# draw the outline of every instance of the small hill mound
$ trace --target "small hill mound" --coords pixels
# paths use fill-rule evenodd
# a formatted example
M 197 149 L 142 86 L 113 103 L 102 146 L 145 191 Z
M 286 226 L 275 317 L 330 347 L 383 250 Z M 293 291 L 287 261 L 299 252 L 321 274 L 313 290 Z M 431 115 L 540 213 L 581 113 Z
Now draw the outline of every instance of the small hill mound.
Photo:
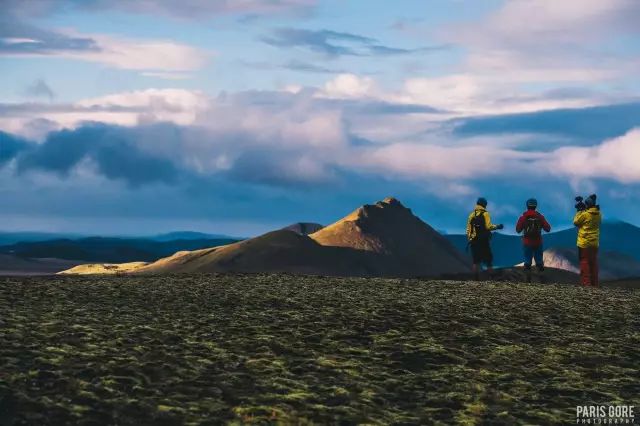
M 98 264 L 88 264 L 80 265 L 57 273 L 61 275 L 79 275 L 102 274 L 119 274 L 133 272 L 138 270 L 148 264 L 147 262 L 129 262 L 131 263 L 113 264 L 106 263 Z
M 297 233 L 303 235 L 308 235 L 316 232 L 322 229 L 323 225 L 317 223 L 307 222 L 298 222 L 282 228 L 284 230 L 289 230 Z
M 629 256 L 615 251 L 604 251 L 599 254 L 600 280 L 615 280 L 624 278 L 640 276 L 640 262 Z M 552 248 L 544 251 L 544 261 L 546 266 L 552 267 L 578 273 L 579 269 L 578 248 L 565 248 Z

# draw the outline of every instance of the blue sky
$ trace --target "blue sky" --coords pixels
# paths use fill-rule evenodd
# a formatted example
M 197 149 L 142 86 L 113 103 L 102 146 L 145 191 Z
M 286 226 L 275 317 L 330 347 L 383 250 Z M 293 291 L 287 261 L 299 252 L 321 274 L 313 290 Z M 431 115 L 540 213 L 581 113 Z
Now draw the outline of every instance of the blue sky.
M 4 0 L 0 18 L 0 193 L 4 202 L 0 214 L 4 230 L 70 231 L 99 234 L 146 234 L 186 229 L 250 236 L 297 221 L 332 222 L 358 206 L 394 195 L 437 229 L 460 233 L 477 196 L 487 196 L 495 220 L 512 228 L 526 198 L 537 197 L 543 210 L 556 227 L 570 226 L 573 195 L 598 192 L 605 216 L 639 224 L 640 161 L 640 3 L 635 0 L 484 0 L 325 1 L 321 0 L 147 0 L 132 2 L 121 0 Z

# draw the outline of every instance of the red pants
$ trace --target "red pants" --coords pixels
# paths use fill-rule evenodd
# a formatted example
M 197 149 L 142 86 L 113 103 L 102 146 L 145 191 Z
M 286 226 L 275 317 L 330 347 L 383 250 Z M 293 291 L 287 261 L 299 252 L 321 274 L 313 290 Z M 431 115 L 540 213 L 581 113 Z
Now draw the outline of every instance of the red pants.
M 586 248 L 579 248 L 580 271 L 581 283 L 584 286 L 592 286 L 597 287 L 599 286 L 598 277 L 598 247 L 590 247 Z

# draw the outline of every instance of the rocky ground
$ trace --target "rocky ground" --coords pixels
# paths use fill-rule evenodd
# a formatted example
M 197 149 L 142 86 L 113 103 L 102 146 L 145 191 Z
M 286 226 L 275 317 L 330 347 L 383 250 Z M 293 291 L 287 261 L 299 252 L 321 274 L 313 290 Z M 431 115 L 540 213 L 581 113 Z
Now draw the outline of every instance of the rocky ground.
M 287 275 L 196 275 L 188 276 L 125 276 L 30 278 L 3 278 L 0 285 L 0 424 L 166 425 L 238 423 L 449 424 L 575 423 L 575 405 L 638 404 L 640 376 L 640 291 L 627 289 L 585 289 L 568 285 L 303 277 Z

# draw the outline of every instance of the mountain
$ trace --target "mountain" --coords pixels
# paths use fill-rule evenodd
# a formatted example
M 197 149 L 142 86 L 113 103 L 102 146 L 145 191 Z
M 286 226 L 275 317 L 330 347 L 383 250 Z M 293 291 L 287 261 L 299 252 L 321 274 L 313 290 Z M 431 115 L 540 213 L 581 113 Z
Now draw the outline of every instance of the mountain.
M 468 270 L 468 262 L 462 254 L 440 234 L 405 207 L 396 198 L 388 198 L 373 205 L 362 206 L 341 220 L 309 236 L 323 246 L 345 247 L 385 255 L 394 259 L 402 270 L 415 271 L 419 274 L 439 274 L 455 271 Z
M 604 251 L 599 254 L 598 260 L 600 269 L 599 274 L 601 280 L 615 280 L 632 277 L 640 277 L 640 262 L 629 256 L 617 252 L 609 251 Z M 552 248 L 544 251 L 544 261 L 546 266 L 552 267 L 569 271 L 579 273 L 579 264 L 576 247 L 568 248 Z
M 20 242 L 28 242 L 43 241 L 57 239 L 74 238 L 79 237 L 79 235 L 73 234 L 47 233 L 48 232 L 0 232 L 0 246 L 14 244 Z
M 316 223 L 303 222 L 300 222 L 289 225 L 281 229 L 293 231 L 299 234 L 304 235 L 308 235 L 318 231 L 323 228 L 323 225 Z
M 640 228 L 628 223 L 620 221 L 606 221 L 601 224 L 600 251 L 611 251 L 626 255 L 640 262 Z M 492 240 L 492 246 L 496 265 L 509 266 L 522 262 L 522 244 L 520 236 L 495 233 Z M 577 229 L 571 228 L 543 235 L 545 249 L 568 247 L 575 247 Z M 468 242 L 465 235 L 448 234 L 444 236 L 460 250 L 464 251 Z
M 233 239 L 194 239 L 163 241 L 156 241 L 145 239 L 115 238 L 100 237 L 89 237 L 75 240 L 63 239 L 35 242 L 22 242 L 0 247 L 0 253 L 26 258 L 54 258 L 95 262 L 127 262 L 136 261 L 151 262 L 181 250 L 194 250 L 232 243 L 238 241 Z
M 435 276 L 468 272 L 469 268 L 465 259 L 449 242 L 395 199 L 388 198 L 373 205 L 364 205 L 339 221 L 308 236 L 289 230 L 278 230 L 257 237 L 223 246 L 193 251 L 183 251 L 146 265 L 129 269 L 130 272 L 149 273 L 219 272 L 282 272 L 306 274 L 352 276 L 392 276 L 396 277 Z M 98 272 L 102 266 L 96 265 L 84 268 Z M 79 267 L 66 273 L 83 273 Z

